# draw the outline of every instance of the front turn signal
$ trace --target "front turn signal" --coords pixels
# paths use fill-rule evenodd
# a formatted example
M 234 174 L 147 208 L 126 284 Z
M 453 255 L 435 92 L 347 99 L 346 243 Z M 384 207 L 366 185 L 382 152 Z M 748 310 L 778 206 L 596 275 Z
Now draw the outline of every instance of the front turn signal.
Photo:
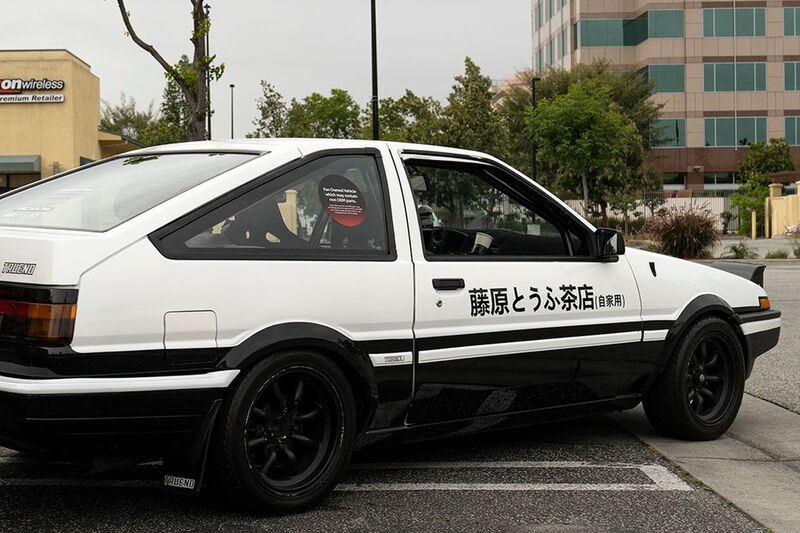
M 759 298 L 759 308 L 762 310 L 768 310 L 771 308 L 771 304 L 769 298 L 766 296 L 762 296 L 760 297 Z

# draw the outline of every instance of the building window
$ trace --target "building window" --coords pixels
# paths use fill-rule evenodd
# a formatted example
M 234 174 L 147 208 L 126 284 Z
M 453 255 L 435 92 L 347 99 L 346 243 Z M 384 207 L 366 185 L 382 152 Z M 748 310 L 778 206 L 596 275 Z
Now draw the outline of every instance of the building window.
M 684 38 L 684 10 L 650 10 L 648 13 L 648 38 Z
M 784 62 L 785 86 L 786 91 L 800 90 L 800 62 Z
M 665 172 L 662 176 L 662 180 L 663 186 L 665 190 L 681 190 L 686 188 L 687 173 L 676 172 Z
M 704 91 L 709 92 L 744 91 L 766 91 L 766 63 L 705 63 L 704 68 Z
M 784 36 L 800 36 L 800 8 L 792 7 L 784 8 Z
M 708 172 L 704 174 L 704 188 L 710 190 L 720 189 L 721 190 L 733 190 L 738 188 L 736 176 L 735 172 Z
M 569 50 L 568 26 L 565 26 L 561 33 L 561 58 L 565 57 L 568 54 Z
M 785 117 L 785 136 L 787 144 L 792 145 L 800 145 L 800 117 Z
M 647 13 L 635 19 L 591 19 L 578 21 L 578 47 L 609 46 L 635 46 L 647 39 Z
M 734 20 L 734 8 L 705 8 L 703 12 L 703 37 L 749 37 L 765 35 L 765 8 L 736 8 L 735 21 Z
M 685 136 L 685 119 L 660 119 L 656 121 L 654 126 L 661 140 L 655 146 L 662 147 L 686 147 Z
M 746 146 L 753 142 L 766 142 L 766 117 L 738 117 L 734 125 L 734 118 L 723 117 L 725 118 L 708 118 L 704 119 L 705 141 L 705 146 L 712 147 L 723 147 L 739 145 Z
M 537 50 L 537 71 L 539 72 L 543 71 L 544 67 L 543 60 L 543 47 L 539 47 Z
M 560 10 L 567 5 L 567 0 L 557 0 L 557 6 L 558 10 Z
M 536 4 L 535 11 L 535 26 L 537 30 L 541 29 L 543 23 L 542 10 L 542 6 L 541 2 L 540 2 Z
M 685 65 L 681 64 L 675 65 L 649 65 L 648 68 L 643 70 L 645 81 L 654 80 L 654 85 L 653 92 L 658 93 L 684 92 L 685 88 Z
M 553 0 L 546 0 L 546 8 L 545 17 L 548 21 L 553 15 Z

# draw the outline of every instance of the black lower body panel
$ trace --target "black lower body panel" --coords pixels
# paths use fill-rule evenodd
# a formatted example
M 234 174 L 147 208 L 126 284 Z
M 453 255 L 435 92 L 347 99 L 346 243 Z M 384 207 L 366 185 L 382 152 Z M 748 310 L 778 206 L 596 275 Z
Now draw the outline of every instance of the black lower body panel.
M 0 392 L 0 444 L 16 449 L 34 451 L 77 459 L 92 457 L 161 457 L 171 445 L 189 437 L 196 431 L 216 399 L 223 397 L 224 389 L 190 389 L 184 390 L 76 394 L 49 394 L 41 395 Z

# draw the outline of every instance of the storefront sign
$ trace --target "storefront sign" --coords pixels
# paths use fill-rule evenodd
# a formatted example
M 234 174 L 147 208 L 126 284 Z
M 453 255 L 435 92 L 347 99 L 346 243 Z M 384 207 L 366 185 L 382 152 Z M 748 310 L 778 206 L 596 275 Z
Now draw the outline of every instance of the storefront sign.
M 34 94 L 33 91 L 59 91 L 64 89 L 65 84 L 63 80 L 37 79 L 24 80 L 17 78 L 0 78 L 0 103 L 64 103 L 64 94 L 58 93 Z

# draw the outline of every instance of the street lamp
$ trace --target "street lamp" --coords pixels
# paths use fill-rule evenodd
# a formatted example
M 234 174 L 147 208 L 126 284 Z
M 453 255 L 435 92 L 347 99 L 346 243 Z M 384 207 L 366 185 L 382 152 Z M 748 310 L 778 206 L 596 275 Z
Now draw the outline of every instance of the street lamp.
M 206 87 L 207 95 L 206 93 L 207 101 L 207 138 L 211 140 L 211 74 L 207 67 L 206 72 Z M 206 57 L 211 57 L 209 39 L 210 30 L 210 26 L 209 24 L 205 37 Z M 210 6 L 207 1 L 204 6 L 207 24 L 210 19 Z
M 235 138 L 234 137 L 234 89 L 235 85 L 231 82 L 230 87 L 231 94 L 230 95 L 231 115 L 231 139 Z
M 371 42 L 372 64 L 372 127 L 374 140 L 379 140 L 379 127 L 378 108 L 379 104 L 378 97 L 378 84 L 377 61 L 376 3 L 376 0 L 371 0 Z
M 537 147 L 535 138 L 534 136 L 532 144 L 532 177 L 533 181 L 536 181 L 538 176 L 537 165 Z M 536 106 L 536 82 L 541 80 L 541 78 L 533 75 L 531 84 L 532 92 L 532 97 L 531 101 L 532 107 L 534 110 Z

